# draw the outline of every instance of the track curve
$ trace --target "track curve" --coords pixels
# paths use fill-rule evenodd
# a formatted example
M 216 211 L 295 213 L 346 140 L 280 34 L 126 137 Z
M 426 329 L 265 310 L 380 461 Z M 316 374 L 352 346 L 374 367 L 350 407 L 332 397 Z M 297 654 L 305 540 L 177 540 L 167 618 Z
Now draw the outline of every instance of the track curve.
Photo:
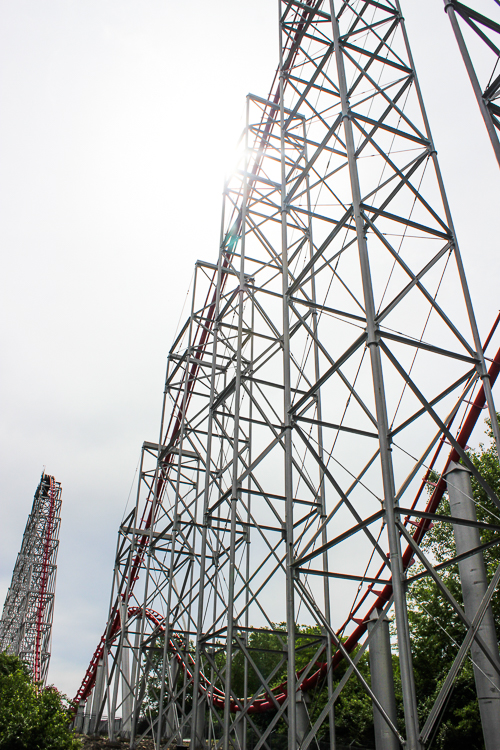
M 362 619 L 356 616 L 364 601 L 376 584 L 374 582 L 369 588 L 348 619 L 337 632 L 339 638 L 349 622 L 356 622 L 357 626 L 344 643 L 345 650 L 349 653 L 353 651 L 366 631 L 369 618 L 374 610 L 383 608 L 388 602 L 392 594 L 392 586 L 386 583 L 375 601 L 368 609 Z M 458 445 L 465 448 L 487 399 L 482 385 L 470 406 L 457 438 Z M 273 699 L 266 695 L 256 698 L 247 710 L 249 714 L 264 713 L 275 709 L 277 704 L 282 705 L 287 697 L 287 683 L 283 682 L 273 690 Z M 86 678 L 73 702 L 75 706 L 81 701 L 86 701 L 94 686 L 98 663 L 104 652 L 105 636 L 104 634 L 92 658 L 86 674 Z M 304 680 L 299 686 L 302 691 L 307 692 L 317 686 L 326 674 L 329 667 L 335 670 L 344 657 L 341 651 L 337 650 L 333 655 L 331 665 L 325 662 L 320 665 L 314 674 Z M 165 632 L 163 617 L 154 610 L 137 607 L 129 607 L 127 613 L 128 620 L 144 615 L 161 634 Z M 200 678 L 200 690 L 206 694 L 209 701 L 219 708 L 224 708 L 225 702 L 224 694 L 212 685 L 202 672 Z M 427 513 L 435 512 L 446 488 L 446 482 L 441 478 L 437 483 L 425 507 Z M 432 459 L 412 505 L 414 509 L 428 481 L 431 470 L 445 442 L 441 441 Z M 431 525 L 430 519 L 421 518 L 413 535 L 414 542 L 419 543 Z M 500 348 L 491 363 L 488 373 L 492 386 L 500 373 Z M 119 634 L 122 626 L 118 612 L 109 631 L 108 642 L 113 642 Z M 402 556 L 403 566 L 405 571 L 410 567 L 414 553 L 408 544 Z M 444 473 L 452 461 L 460 460 L 457 451 L 452 448 L 445 464 Z M 194 674 L 180 656 L 176 655 L 176 659 L 187 674 L 190 679 Z M 237 702 L 231 701 L 231 711 L 237 713 L 240 709 Z M 175 644 L 171 641 L 169 645 L 171 652 L 176 653 Z M 188 657 L 189 664 L 194 671 L 194 659 Z M 385 567 L 381 568 L 375 577 L 379 578 Z M 494 326 L 500 322 L 500 315 Z

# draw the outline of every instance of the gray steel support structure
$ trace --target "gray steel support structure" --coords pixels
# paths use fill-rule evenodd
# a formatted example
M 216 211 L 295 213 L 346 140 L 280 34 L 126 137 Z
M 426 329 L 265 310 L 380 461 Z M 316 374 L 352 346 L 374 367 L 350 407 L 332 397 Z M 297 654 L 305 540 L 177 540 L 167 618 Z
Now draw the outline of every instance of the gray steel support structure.
M 370 678 L 371 686 L 379 701 L 394 724 L 397 724 L 397 709 L 396 705 L 389 625 L 390 620 L 384 616 L 379 610 L 374 610 L 368 624 L 368 633 L 372 631 L 376 623 L 380 622 L 372 637 L 369 650 Z M 373 709 L 374 720 L 375 750 L 400 750 L 400 745 L 397 738 L 385 721 L 375 705 Z
M 424 747 L 440 719 L 454 676 L 447 682 L 421 728 L 418 717 L 406 599 L 410 557 L 416 558 L 464 623 L 464 640 L 452 672 L 455 676 L 476 633 L 475 626 L 456 603 L 418 543 L 423 536 L 409 525 L 443 521 L 416 488 L 433 452 L 447 440 L 498 507 L 500 502 L 474 467 L 450 426 L 462 417 L 477 385 L 495 416 L 490 383 L 460 255 L 399 5 L 391 0 L 279 2 L 279 69 L 269 97 L 249 95 L 239 165 L 225 185 L 218 262 L 197 261 L 190 313 L 169 354 L 159 442 L 144 442 L 136 507 L 120 527 L 108 626 L 76 698 L 88 699 L 103 649 L 109 665 L 104 702 L 120 713 L 118 681 L 124 679 L 122 650 L 128 649 L 134 706 L 130 746 L 146 732 L 152 732 L 158 749 L 190 737 L 192 747 L 199 747 L 198 728 L 202 711 L 208 745 L 223 750 L 250 744 L 256 750 L 272 750 L 272 734 L 279 726 L 287 733 L 289 750 L 309 747 L 315 738 L 326 735 L 335 748 L 334 705 L 348 680 L 358 680 L 398 742 L 410 750 Z M 404 705 L 404 729 L 398 728 L 357 666 L 391 607 L 394 612 Z M 306 721 L 301 696 L 326 688 L 328 699 L 321 712 Z M 343 658 L 349 667 L 340 681 L 334 681 L 334 669 Z M 261 661 L 258 637 L 269 637 L 266 662 Z M 382 609 L 382 618 L 366 631 L 372 611 Z M 500 577 L 499 568 L 488 588 L 490 597 Z M 435 470 L 444 469 L 444 461 L 431 459 Z
M 45 685 L 50 661 L 51 637 L 54 605 L 62 496 L 61 485 L 53 477 L 43 473 L 34 497 L 32 508 L 24 532 L 20 551 L 17 557 L 10 586 L 7 593 L 0 623 L 0 649 L 15 654 L 28 664 L 34 681 Z
M 500 97 L 500 71 L 498 65 L 500 58 L 500 10 L 498 0 L 490 0 L 486 2 L 474 3 L 478 9 L 454 0 L 444 0 L 446 10 L 462 57 L 497 160 L 500 167 L 500 106 L 497 102 Z M 489 64 L 485 70 L 484 61 L 478 59 L 472 40 L 480 44 L 482 51 L 488 54 Z M 464 35 L 462 28 L 469 29 L 468 40 Z M 490 15 L 484 14 L 486 9 Z
M 454 524 L 454 532 L 457 554 L 466 556 L 458 563 L 465 611 L 471 622 L 479 610 L 487 591 L 488 583 L 483 553 L 470 554 L 481 546 L 479 531 L 476 527 L 477 519 L 469 471 L 459 464 L 453 464 L 445 474 L 447 484 L 451 515 L 463 522 Z M 500 734 L 500 659 L 492 609 L 489 605 L 485 610 L 477 631 L 488 650 L 485 654 L 478 643 L 471 644 L 471 657 L 473 662 L 476 686 L 485 746 L 485 750 L 496 750 Z

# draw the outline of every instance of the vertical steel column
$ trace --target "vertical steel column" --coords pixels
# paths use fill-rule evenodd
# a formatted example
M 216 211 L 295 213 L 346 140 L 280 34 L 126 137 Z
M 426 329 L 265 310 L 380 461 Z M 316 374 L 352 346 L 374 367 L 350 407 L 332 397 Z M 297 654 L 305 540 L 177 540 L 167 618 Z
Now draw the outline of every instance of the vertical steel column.
M 198 714 L 201 710 L 199 701 L 194 698 L 199 695 L 201 664 L 201 651 L 202 645 L 200 639 L 203 632 L 204 618 L 205 588 L 204 584 L 206 572 L 209 519 L 208 514 L 211 481 L 210 468 L 212 458 L 213 442 L 213 413 L 212 409 L 215 396 L 216 360 L 218 340 L 218 327 L 216 322 L 214 326 L 212 349 L 212 362 L 210 372 L 210 393 L 209 400 L 206 461 L 205 484 L 203 496 L 203 509 L 201 543 L 200 560 L 200 579 L 197 620 L 197 636 L 195 658 L 191 723 L 191 746 L 196 747 L 197 737 L 196 728 L 198 724 Z M 219 310 L 222 280 L 224 235 L 225 203 L 223 200 L 219 253 L 217 267 L 217 274 L 215 300 L 214 321 L 217 321 Z M 247 100 L 247 114 L 248 112 L 248 98 Z
M 311 699 L 309 695 L 300 691 L 297 695 L 296 709 L 297 723 L 297 736 L 299 747 L 303 750 L 308 750 L 310 744 L 303 744 L 305 739 L 306 738 L 310 728 L 310 720 L 307 706 Z
M 105 676 L 104 671 L 104 662 L 102 658 L 98 665 L 95 685 L 93 695 L 92 709 L 90 721 L 89 734 L 98 734 L 99 721 L 100 717 L 100 711 L 104 690 L 104 680 Z
M 320 516 L 323 527 L 321 538 L 323 547 L 328 543 L 328 535 L 325 520 L 327 516 L 326 507 L 325 479 L 323 469 L 318 465 L 320 475 L 318 499 L 321 505 L 321 511 Z M 318 310 L 312 309 L 312 329 L 314 337 L 314 369 L 316 381 L 320 378 L 321 373 L 320 362 L 320 353 L 318 343 Z M 314 252 L 312 210 L 310 195 L 310 178 L 308 173 L 306 177 L 306 185 L 307 207 L 310 214 L 308 221 L 309 243 L 309 250 L 310 262 L 314 261 Z M 318 424 L 317 431 L 318 453 L 322 463 L 324 462 L 323 429 L 321 423 L 323 418 L 322 413 L 321 396 L 319 391 L 317 399 L 317 416 Z M 325 575 L 323 585 L 325 619 L 331 625 L 330 579 Z M 335 734 L 335 714 L 334 703 L 332 700 L 328 716 L 329 722 L 329 732 L 330 750 L 335 750 L 336 745 Z M 324 630 L 326 649 L 326 655 L 327 663 L 330 664 L 333 657 L 332 642 L 328 632 Z M 332 670 L 328 668 L 327 677 L 328 700 L 329 702 L 333 694 L 333 677 Z M 311 276 L 311 300 L 316 304 L 316 282 L 313 263 L 312 268 L 313 272 Z M 305 163 L 308 163 L 307 134 L 306 124 L 304 120 L 303 124 L 304 156 Z M 323 571 L 328 573 L 328 554 L 325 550 L 322 560 Z
M 130 686 L 130 674 L 129 653 L 129 649 L 126 647 L 122 649 L 121 664 L 122 686 L 122 721 L 120 733 L 123 736 L 128 737 L 130 734 L 131 726 L 132 704 L 132 698 Z
M 295 654 L 295 616 L 294 593 L 294 551 L 292 450 L 291 390 L 289 314 L 288 299 L 289 274 L 288 263 L 287 218 L 286 185 L 285 118 L 284 97 L 285 75 L 283 63 L 283 32 L 281 22 L 281 2 L 278 0 L 279 26 L 279 47 L 280 51 L 279 70 L 280 139 L 281 171 L 281 249 L 283 340 L 283 376 L 284 398 L 283 403 L 284 449 L 285 453 L 284 468 L 286 571 L 286 612 L 288 660 L 287 665 L 288 721 L 288 750 L 294 750 L 297 746 L 296 689 Z
M 166 720 L 165 733 L 169 739 L 176 733 L 178 726 L 176 705 L 174 695 L 175 697 L 177 683 L 179 672 L 179 664 L 176 658 L 172 657 L 170 660 L 169 669 L 167 676 L 169 683 L 168 688 L 168 692 L 170 696 L 169 705 L 166 715 Z M 180 741 L 176 744 L 181 744 Z
M 122 669 L 124 646 L 126 635 L 128 612 L 127 604 L 122 600 L 119 604 L 120 628 L 119 642 L 116 654 L 116 662 L 114 666 L 114 681 L 111 689 L 108 681 L 107 692 L 109 709 L 108 722 L 108 733 L 110 741 L 114 741 L 116 732 L 115 729 L 115 717 L 118 700 L 118 695 L 120 676 L 122 680 L 122 694 L 123 692 L 123 676 Z M 122 728 L 123 726 L 123 705 L 122 707 Z
M 368 631 L 370 635 L 369 658 L 370 664 L 371 686 L 373 692 L 393 723 L 397 726 L 397 716 L 389 628 L 389 621 L 380 610 L 374 610 L 368 624 Z M 380 712 L 373 704 L 375 739 L 376 750 L 399 750 L 400 746 L 399 742 Z
M 471 652 L 485 745 L 486 750 L 495 750 L 498 746 L 500 735 L 500 676 L 476 642 L 471 644 Z M 472 622 L 487 590 L 488 584 L 483 554 L 480 552 L 459 562 L 460 577 L 466 615 Z M 477 522 L 469 471 L 465 467 L 453 463 L 445 475 L 447 483 L 451 515 L 466 521 Z M 492 658 L 500 671 L 500 661 L 494 621 L 491 606 L 486 611 L 478 631 L 479 636 L 488 649 Z M 481 542 L 478 528 L 460 524 L 453 524 L 457 555 L 466 554 L 479 546 Z
M 395 493 L 383 376 L 379 344 L 379 329 L 375 319 L 375 308 L 364 222 L 361 213 L 361 198 L 350 110 L 338 21 L 335 15 L 334 1 L 330 0 L 331 14 L 338 76 L 352 196 L 353 213 L 355 222 L 367 325 L 367 344 L 370 354 L 378 430 L 384 495 L 384 507 L 386 516 L 395 607 L 406 730 L 407 734 L 408 750 L 416 750 L 420 749 L 418 719 L 405 593 L 403 583 L 403 570 L 399 535 L 396 528 L 396 520 L 394 511 Z
M 252 501 L 250 492 L 248 492 L 246 501 L 248 510 L 247 512 L 246 547 L 245 562 L 246 572 L 245 570 L 246 581 L 250 580 L 251 520 L 251 513 Z M 240 744 L 240 750 L 246 750 L 248 727 L 247 714 L 237 723 L 236 727 Z M 249 643 L 248 629 L 250 624 L 249 615 L 250 590 L 247 585 L 245 593 L 245 615 L 244 619 L 245 631 L 243 636 L 247 648 Z M 248 465 L 252 464 L 252 429 L 253 405 L 250 399 L 248 416 L 250 420 L 248 427 Z M 245 658 L 244 670 L 243 702 L 246 707 L 249 698 L 248 691 L 249 665 Z M 255 306 L 253 296 L 251 299 L 251 331 L 253 332 L 255 328 Z M 250 343 L 250 361 L 254 362 L 254 337 L 252 336 Z M 248 153 L 248 126 L 245 135 L 245 147 Z M 253 396 L 253 382 L 250 381 L 249 388 L 251 399 Z M 249 476 L 247 484 L 250 491 L 252 483 Z M 247 96 L 247 109 L 249 105 L 249 101 Z
M 244 717 L 237 721 L 235 725 L 235 730 L 236 740 L 234 746 L 236 750 L 245 750 L 245 719 Z
M 131 711 L 132 709 L 131 719 L 130 742 L 132 747 L 134 743 L 138 716 L 140 708 L 140 682 L 139 678 L 140 668 L 140 647 L 142 627 L 142 621 L 144 618 L 141 614 L 140 621 L 136 624 L 137 629 L 135 634 L 134 647 L 132 653 L 132 663 L 130 683 L 133 693 L 131 697 Z
M 84 717 L 85 705 L 81 700 L 78 705 L 77 712 L 75 720 L 74 725 L 75 730 L 79 733 L 83 733 L 84 721 Z
M 204 696 L 200 696 L 197 702 L 196 723 L 194 726 L 194 730 L 195 742 L 194 746 L 195 750 L 203 750 L 205 747 L 205 718 L 206 700 Z
M 243 186 L 243 196 L 241 212 L 240 235 L 240 261 L 238 286 L 237 329 L 235 366 L 234 421 L 232 465 L 232 476 L 230 522 L 229 558 L 227 609 L 226 657 L 223 745 L 223 750 L 229 750 L 231 745 L 230 740 L 232 696 L 231 672 L 232 668 L 234 632 L 235 623 L 234 612 L 236 550 L 236 531 L 238 508 L 242 487 L 239 479 L 240 467 L 240 449 L 239 445 L 240 431 L 240 418 L 242 383 L 242 359 L 244 302 L 246 293 L 245 286 L 245 247 L 246 215 L 248 195 L 248 178 L 245 174 Z M 245 158 L 246 168 L 245 173 L 248 171 L 248 154 Z M 247 115 L 247 132 L 248 130 L 248 113 Z M 247 99 L 247 114 L 249 104 Z
M 140 711 L 146 688 L 146 674 L 141 674 L 141 665 L 144 664 L 145 670 L 148 659 L 147 652 L 142 648 L 145 632 L 145 626 L 147 621 L 145 612 L 150 580 L 150 573 L 152 556 L 149 552 L 146 557 L 143 612 L 140 624 L 140 636 L 136 642 L 138 647 L 137 654 L 137 680 L 133 724 L 133 730 L 131 738 L 131 745 L 135 734 Z M 154 486 L 153 499 L 151 505 L 151 518 L 154 519 L 156 514 L 156 508 L 159 501 L 158 494 L 158 478 L 160 466 L 160 458 L 158 454 L 153 485 Z M 144 536 L 148 538 L 147 546 L 150 553 L 153 542 L 153 524 L 151 523 L 150 528 L 146 530 Z M 140 476 L 138 486 L 138 496 L 141 482 Z
M 83 734 L 90 734 L 90 727 L 92 715 L 92 697 L 89 697 L 85 705 L 85 712 L 83 724 Z
M 187 374 L 183 385 L 182 406 L 182 415 L 177 444 L 178 453 L 176 481 L 175 486 L 175 502 L 173 512 L 173 519 L 171 534 L 170 573 L 167 592 L 166 613 L 163 640 L 163 651 L 160 688 L 158 724 L 156 738 L 156 749 L 160 750 L 162 734 L 165 726 L 164 719 L 164 705 L 168 651 L 170 640 L 172 593 L 175 581 L 174 574 L 177 537 L 179 533 L 179 508 L 181 493 L 180 487 L 186 412 L 188 401 L 189 373 Z M 195 275 L 194 286 L 191 304 L 188 345 L 187 352 L 192 354 L 195 292 L 198 270 L 195 266 Z M 158 456 L 158 466 L 160 466 L 161 459 L 159 451 Z M 162 439 L 162 432 L 160 432 L 160 443 Z M 155 493 L 158 491 L 155 486 Z

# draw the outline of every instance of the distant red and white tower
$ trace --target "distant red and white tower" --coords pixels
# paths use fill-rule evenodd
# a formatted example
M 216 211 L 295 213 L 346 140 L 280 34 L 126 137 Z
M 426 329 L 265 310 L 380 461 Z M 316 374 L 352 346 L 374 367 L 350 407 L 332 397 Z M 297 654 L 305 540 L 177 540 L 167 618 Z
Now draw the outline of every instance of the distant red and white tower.
M 61 484 L 51 476 L 43 473 L 34 497 L 32 509 L 25 528 L 21 548 L 16 561 L 10 587 L 7 594 L 0 623 L 0 649 L 16 654 L 30 665 L 34 681 L 46 683 L 49 663 L 56 577 L 62 495 Z

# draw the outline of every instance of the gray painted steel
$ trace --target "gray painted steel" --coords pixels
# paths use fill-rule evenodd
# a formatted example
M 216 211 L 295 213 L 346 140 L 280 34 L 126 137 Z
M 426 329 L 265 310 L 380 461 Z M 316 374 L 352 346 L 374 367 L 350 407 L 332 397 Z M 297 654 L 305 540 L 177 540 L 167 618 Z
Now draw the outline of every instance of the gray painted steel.
M 390 640 L 389 621 L 380 610 L 374 610 L 368 624 L 368 630 L 371 636 L 371 640 L 369 648 L 369 654 L 371 685 L 373 691 L 394 725 L 397 725 L 397 713 L 395 695 L 391 645 Z M 373 709 L 376 750 L 400 750 L 400 742 L 376 706 L 374 704 Z
M 81 733 L 84 729 L 84 720 L 85 706 L 83 702 L 78 705 L 77 714 L 75 720 L 75 728 L 77 732 Z
M 444 0 L 446 10 L 483 119 L 497 160 L 500 167 L 499 116 L 500 112 L 497 103 L 500 87 L 497 68 L 500 57 L 498 46 L 500 42 L 500 29 L 499 20 L 492 18 L 495 14 L 499 16 L 496 0 L 489 3 L 489 8 L 485 8 L 485 2 L 476 3 L 478 10 L 453 0 Z M 473 62 L 469 48 L 463 35 L 459 21 L 460 16 L 476 32 L 486 48 L 492 53 L 491 75 L 486 85 L 482 86 L 478 78 L 478 74 Z M 491 18 L 485 15 L 485 10 L 490 12 Z M 493 33 L 488 40 L 488 30 Z
M 91 712 L 92 696 L 87 702 L 85 706 L 85 712 L 83 726 L 83 734 L 89 734 L 90 732 Z
M 102 659 L 98 666 L 95 686 L 93 694 L 92 707 L 89 726 L 89 734 L 97 734 L 100 725 L 102 713 L 101 706 L 104 693 L 105 683 L 104 664 Z
M 309 716 L 308 705 L 310 702 L 310 696 L 304 693 L 298 693 L 297 696 L 296 706 L 297 728 L 297 736 L 299 747 L 303 750 L 308 750 L 310 745 L 305 741 L 310 729 L 310 720 Z
M 500 735 L 500 660 L 492 608 L 488 605 L 478 630 L 478 635 L 488 650 L 490 657 L 489 659 L 475 640 L 471 645 L 471 653 L 486 750 L 497 750 Z M 458 563 L 466 616 L 472 621 L 478 610 L 487 591 L 488 583 L 482 551 Z M 451 516 L 473 522 L 477 521 L 469 470 L 458 464 L 454 464 L 445 475 L 447 483 Z M 453 528 L 456 545 L 457 554 L 465 554 L 477 548 L 481 543 L 479 528 L 454 523 Z
M 198 701 L 197 708 L 196 719 L 195 734 L 195 741 L 193 746 L 198 750 L 202 750 L 206 747 L 205 734 L 205 723 L 206 701 L 202 698 Z
M 473 388 L 482 380 L 490 415 L 495 413 L 485 362 L 456 236 L 398 2 L 278 2 L 279 71 L 269 99 L 249 94 L 239 164 L 225 184 L 217 263 L 196 263 L 190 312 L 169 353 L 159 440 L 144 442 L 136 505 L 120 527 L 105 648 L 109 665 L 107 694 L 117 696 L 116 681 L 125 679 L 121 650 L 129 649 L 135 703 L 131 742 L 139 742 L 138 721 L 141 715 L 158 748 L 190 736 L 192 747 L 200 745 L 198 726 L 206 714 L 208 746 L 228 750 L 250 741 L 256 750 L 271 750 L 277 726 L 287 733 L 288 750 L 312 746 L 321 732 L 335 748 L 334 706 L 348 680 L 357 680 L 406 750 L 420 750 L 439 720 L 442 705 L 437 701 L 423 732 L 420 728 L 411 653 L 403 543 L 435 581 L 440 578 L 414 538 L 411 510 L 416 486 L 436 448 L 447 440 L 466 464 L 476 471 L 454 434 L 453 420 L 461 421 Z M 404 706 L 405 738 L 357 665 L 377 633 L 366 634 L 366 618 L 379 607 L 394 610 Z M 315 720 L 306 719 L 300 694 L 325 688 L 327 703 Z M 337 686 L 331 666 L 344 659 L 347 669 Z M 161 705 L 163 716 L 146 713 L 147 699 Z M 266 660 L 255 645 L 267 633 Z M 254 714 L 271 710 L 267 727 Z M 296 668 L 305 647 L 311 661 Z M 439 592 L 450 603 L 452 596 L 441 581 Z M 415 510 L 426 512 L 425 491 Z M 442 471 L 446 460 L 440 455 L 434 468 Z M 494 502 L 500 502 L 477 475 Z

